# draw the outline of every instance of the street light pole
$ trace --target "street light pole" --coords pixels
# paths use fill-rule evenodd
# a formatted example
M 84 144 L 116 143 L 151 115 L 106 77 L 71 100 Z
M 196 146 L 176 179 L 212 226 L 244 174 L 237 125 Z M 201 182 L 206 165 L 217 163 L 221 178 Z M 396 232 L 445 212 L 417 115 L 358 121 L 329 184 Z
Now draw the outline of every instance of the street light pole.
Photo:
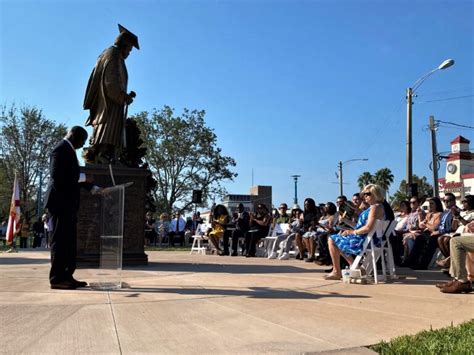
M 302 176 L 300 175 L 294 175 L 290 176 L 294 179 L 294 205 L 296 205 L 298 204 L 297 191 L 297 186 L 298 178 Z
M 439 70 L 443 70 L 452 66 L 456 62 L 452 59 L 447 59 L 441 63 L 438 67 L 432 70 L 420 78 L 414 83 L 413 87 L 408 88 L 406 96 L 407 108 L 407 119 L 406 158 L 406 166 L 407 174 L 406 178 L 407 184 L 407 188 L 410 189 L 413 182 L 413 174 L 412 151 L 412 114 L 413 96 L 415 92 L 422 84 L 429 77 L 434 73 Z
M 342 196 L 343 194 L 343 170 L 342 168 L 344 164 L 355 161 L 368 161 L 368 159 L 366 158 L 359 158 L 357 159 L 352 159 L 344 162 L 340 161 L 339 162 L 338 166 L 339 174 L 338 172 L 339 180 L 339 195 Z
M 435 124 L 434 117 L 430 115 L 429 120 L 429 127 L 431 132 L 432 154 L 432 161 L 433 181 L 434 197 L 439 197 L 438 173 L 438 160 L 436 137 L 436 133 L 437 125 Z

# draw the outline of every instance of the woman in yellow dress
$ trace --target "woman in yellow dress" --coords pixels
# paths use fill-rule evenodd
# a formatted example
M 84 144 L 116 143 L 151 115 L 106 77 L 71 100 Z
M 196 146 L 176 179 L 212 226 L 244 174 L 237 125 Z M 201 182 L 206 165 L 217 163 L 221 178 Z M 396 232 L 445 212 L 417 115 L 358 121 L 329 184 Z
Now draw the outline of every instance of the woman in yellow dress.
M 211 229 L 208 236 L 210 241 L 215 248 L 220 252 L 222 251 L 220 247 L 220 240 L 223 236 L 226 229 L 227 224 L 229 224 L 230 220 L 230 216 L 228 211 L 225 206 L 221 205 L 217 205 L 214 209 L 212 214 Z

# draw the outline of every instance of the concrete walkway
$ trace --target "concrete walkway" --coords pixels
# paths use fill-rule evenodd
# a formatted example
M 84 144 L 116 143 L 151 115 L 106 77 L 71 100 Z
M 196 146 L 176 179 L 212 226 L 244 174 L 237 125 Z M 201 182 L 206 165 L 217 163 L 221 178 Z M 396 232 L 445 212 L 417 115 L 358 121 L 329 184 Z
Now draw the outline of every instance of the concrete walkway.
M 123 273 L 123 280 L 128 287 L 117 291 L 95 291 L 88 288 L 75 290 L 51 290 L 48 283 L 49 251 L 21 251 L 14 254 L 0 253 L 0 353 L 11 354 L 28 353 L 57 354 L 119 354 L 158 353 L 162 354 L 289 353 L 333 352 L 339 349 L 339 353 L 363 353 L 369 350 L 360 347 L 398 336 L 459 323 L 474 318 L 474 295 L 445 295 L 432 285 L 445 277 L 438 271 L 413 272 L 405 268 L 398 273 L 408 277 L 397 282 L 375 285 L 356 285 L 323 280 L 324 268 L 297 260 L 279 261 L 255 258 L 190 255 L 185 252 L 148 252 L 150 266 L 127 268 Z M 78 269 L 75 275 L 77 279 L 89 281 L 94 277 L 94 269 Z

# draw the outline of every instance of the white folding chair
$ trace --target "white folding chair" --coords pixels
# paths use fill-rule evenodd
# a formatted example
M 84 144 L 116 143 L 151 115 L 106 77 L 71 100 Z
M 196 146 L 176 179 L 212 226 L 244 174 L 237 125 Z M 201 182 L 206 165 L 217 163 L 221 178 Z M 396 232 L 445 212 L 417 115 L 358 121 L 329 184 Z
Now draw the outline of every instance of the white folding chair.
M 386 229 L 384 235 L 384 237 L 381 242 L 382 244 L 382 254 L 386 255 L 386 259 L 388 270 L 388 274 L 391 279 L 397 279 L 396 270 L 394 260 L 392 247 L 390 241 L 390 237 L 393 233 L 395 229 L 397 222 L 394 220 L 390 222 L 390 223 Z
M 290 227 L 288 223 L 282 223 L 280 224 L 275 224 L 274 228 L 269 231 L 269 235 L 268 236 L 264 238 L 264 243 L 265 257 L 269 256 L 272 251 L 273 251 L 278 235 L 284 234 L 287 233 Z
M 380 257 L 382 258 L 382 278 L 385 279 L 386 275 L 386 270 L 385 259 L 382 246 L 382 241 L 384 234 L 388 227 L 389 221 L 376 220 L 375 224 L 371 231 L 368 234 L 364 242 L 361 252 L 356 257 L 350 267 L 351 272 L 363 268 L 366 272 L 367 276 L 373 273 L 374 283 L 377 284 L 379 280 L 377 266 L 377 262 Z M 374 235 L 377 235 L 381 242 L 381 246 L 377 247 L 374 242 Z
M 206 253 L 207 247 L 203 245 L 203 241 L 208 239 L 206 235 L 205 234 L 210 226 L 211 225 L 207 224 L 203 223 L 204 224 L 200 224 L 196 227 L 196 231 L 194 236 L 193 234 L 193 243 L 191 249 L 190 254 L 193 254 L 193 252 L 198 252 L 196 253 L 201 254 L 205 255 Z

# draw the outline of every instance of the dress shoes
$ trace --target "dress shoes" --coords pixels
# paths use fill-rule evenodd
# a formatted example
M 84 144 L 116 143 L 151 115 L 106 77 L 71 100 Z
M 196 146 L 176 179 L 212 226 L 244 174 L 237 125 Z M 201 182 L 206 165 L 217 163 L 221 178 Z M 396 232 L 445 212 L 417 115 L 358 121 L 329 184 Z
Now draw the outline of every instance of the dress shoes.
M 455 280 L 456 279 L 451 280 L 446 282 L 438 283 L 437 282 L 436 287 L 440 289 L 446 287 L 446 286 L 450 286 Z
M 217 255 L 222 256 L 229 256 L 229 252 L 221 252 L 223 251 L 219 252 L 219 254 Z
M 454 280 L 451 284 L 440 289 L 441 292 L 446 293 L 469 293 L 473 291 L 472 286 L 470 281 L 465 282 L 461 282 L 458 280 Z
M 88 283 L 84 281 L 80 281 L 73 278 L 74 279 L 70 280 L 73 284 L 75 284 L 77 288 L 80 288 L 87 287 Z
M 238 253 L 236 252 L 232 252 L 231 256 L 234 256 L 232 257 L 237 256 L 238 256 Z
M 62 281 L 64 282 L 57 283 L 53 283 L 50 285 L 51 289 L 70 290 L 76 289 L 77 287 L 75 283 L 71 281 Z

